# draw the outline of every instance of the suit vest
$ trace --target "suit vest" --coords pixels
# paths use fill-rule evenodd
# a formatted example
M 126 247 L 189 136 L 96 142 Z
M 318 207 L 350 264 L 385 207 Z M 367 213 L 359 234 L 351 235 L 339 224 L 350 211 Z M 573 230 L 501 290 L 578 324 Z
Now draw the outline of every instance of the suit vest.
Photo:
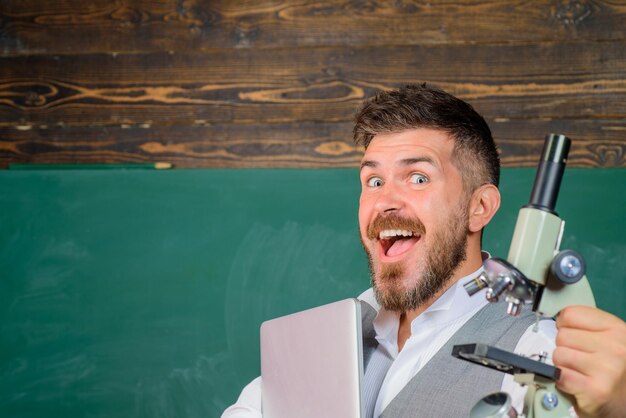
M 513 351 L 522 335 L 535 320 L 535 314 L 526 309 L 518 318 L 506 314 L 506 303 L 488 303 L 460 328 L 406 385 L 383 411 L 380 418 L 403 418 L 468 417 L 471 409 L 480 399 L 489 394 L 501 390 L 504 373 L 463 360 L 451 356 L 453 346 L 459 344 L 482 343 L 494 346 L 507 351 Z M 376 314 L 375 309 L 365 302 L 361 301 L 362 309 L 364 365 L 366 380 L 364 387 L 369 388 L 369 393 L 364 392 L 363 397 L 365 404 L 371 407 L 367 414 L 368 418 L 372 416 L 376 397 L 391 362 L 382 366 L 385 370 L 372 370 L 368 368 L 372 355 L 378 346 L 373 325 Z M 381 368 L 380 364 L 371 366 Z

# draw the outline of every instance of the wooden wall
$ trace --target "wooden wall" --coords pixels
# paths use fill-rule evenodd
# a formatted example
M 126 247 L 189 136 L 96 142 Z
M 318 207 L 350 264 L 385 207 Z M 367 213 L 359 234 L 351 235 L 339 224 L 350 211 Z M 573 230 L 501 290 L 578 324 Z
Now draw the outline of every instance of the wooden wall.
M 379 90 L 427 80 L 469 101 L 488 119 L 500 148 L 505 166 L 534 166 L 546 132 L 565 133 L 575 140 L 570 157 L 572 166 L 626 167 L 626 2 L 613 0 L 503 1 L 457 0 L 443 2 L 429 1 L 185 0 L 0 0 L 0 168 L 13 162 L 52 163 L 140 162 L 169 161 L 180 167 L 355 167 L 361 155 L 351 142 L 352 117 L 361 100 Z

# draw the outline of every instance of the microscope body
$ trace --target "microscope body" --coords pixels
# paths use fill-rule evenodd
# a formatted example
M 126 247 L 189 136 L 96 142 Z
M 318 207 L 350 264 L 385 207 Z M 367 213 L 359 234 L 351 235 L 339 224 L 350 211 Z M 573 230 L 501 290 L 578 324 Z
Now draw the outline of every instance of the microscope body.
M 532 207 L 524 207 L 520 209 L 507 260 L 512 265 L 522 272 L 525 277 L 540 286 L 535 297 L 532 310 L 544 316 L 555 317 L 561 309 L 568 305 L 574 304 L 595 306 L 595 302 L 591 288 L 585 275 L 573 283 L 563 283 L 552 273 L 551 268 L 558 253 L 565 223 L 554 213 Z
M 586 266 L 583 258 L 573 250 L 559 251 L 565 223 L 554 210 L 571 142 L 568 137 L 551 134 L 547 136 L 535 179 L 529 204 L 520 209 L 507 259 L 490 258 L 484 261 L 484 272 L 477 278 L 464 285 L 470 296 L 487 287 L 485 295 L 490 302 L 496 302 L 504 298 L 508 302 L 507 311 L 510 315 L 518 315 L 524 306 L 528 306 L 539 316 L 554 317 L 567 305 L 583 305 L 596 306 L 591 288 L 585 275 Z M 541 360 L 534 360 L 479 343 L 475 344 L 458 345 L 453 348 L 453 356 L 514 375 L 515 381 L 528 387 L 522 415 L 527 418 L 567 418 L 574 399 L 556 389 L 555 384 L 561 370 L 544 363 L 547 353 L 536 353 Z M 472 418 L 515 416 L 505 403 L 498 404 L 492 400 L 509 396 L 501 392 L 486 396 L 473 409 Z M 485 406 L 493 412 L 485 413 Z M 493 413 L 497 409 L 502 412 Z
M 595 306 L 595 301 L 585 274 L 585 263 L 583 258 L 573 250 L 559 251 L 565 223 L 554 211 L 571 141 L 565 136 L 552 134 L 547 136 L 546 141 L 531 194 L 530 203 L 520 209 L 507 260 L 492 258 L 485 260 L 484 271 L 477 279 L 466 284 L 465 288 L 470 296 L 487 287 L 486 298 L 494 303 L 504 297 L 508 303 L 507 312 L 512 315 L 518 315 L 524 305 L 530 305 L 533 311 L 544 316 L 555 317 L 561 309 L 568 305 L 586 305 Z

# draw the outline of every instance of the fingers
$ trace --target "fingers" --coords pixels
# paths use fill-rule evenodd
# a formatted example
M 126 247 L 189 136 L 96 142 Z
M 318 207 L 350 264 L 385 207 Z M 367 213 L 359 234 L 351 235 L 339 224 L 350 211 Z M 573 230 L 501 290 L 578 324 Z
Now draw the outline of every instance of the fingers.
M 584 390 L 587 384 L 588 380 L 587 376 L 569 368 L 561 367 L 561 372 L 559 380 L 556 383 L 556 387 L 566 393 L 573 395 L 580 393 L 584 393 Z
M 623 358 L 611 351 L 589 353 L 567 347 L 557 346 L 553 354 L 553 361 L 555 366 L 562 369 L 568 369 L 577 372 L 578 374 L 592 378 L 599 376 L 608 381 L 617 381 L 626 365 Z
M 616 408 L 611 406 L 616 404 L 623 396 L 618 393 L 618 389 L 622 386 L 618 367 L 610 367 L 605 363 L 594 363 L 591 355 L 576 356 L 575 350 L 560 349 L 560 354 L 555 354 L 555 358 L 560 357 L 558 361 L 561 372 L 560 378 L 556 383 L 556 387 L 564 392 L 574 396 L 576 400 L 576 406 L 579 416 L 584 417 L 588 416 L 599 417 L 598 411 L 607 408 Z M 617 409 L 623 409 L 619 405 Z
M 619 318 L 613 315 L 595 308 L 583 306 L 572 306 L 563 309 L 557 320 L 558 330 L 556 340 L 557 347 L 566 347 L 588 353 L 604 353 L 616 355 L 626 355 L 626 323 Z
M 580 330 L 578 329 L 561 327 L 558 331 L 556 339 L 556 345 L 562 347 L 567 347 L 589 353 L 596 352 L 602 348 L 606 342 L 601 337 L 597 332 L 590 332 L 586 330 Z
M 556 386 L 561 390 L 575 396 L 578 410 L 580 416 L 612 416 L 612 412 L 623 411 L 626 407 L 626 323 L 613 315 L 595 308 L 580 306 L 572 306 L 563 309 L 557 318 L 558 331 L 553 359 L 554 365 L 561 369 L 561 376 Z M 602 411 L 613 411 L 606 414 Z
M 568 369 L 575 372 L 580 375 L 585 376 L 592 376 L 594 365 L 593 358 L 594 356 L 584 352 L 566 347 L 559 347 L 558 345 L 553 354 L 553 360 L 555 367 L 563 369 Z
M 576 404 L 575 406 L 577 414 L 580 418 L 596 418 L 609 416 L 599 413 L 609 401 L 609 395 L 610 391 L 602 389 L 605 395 L 601 396 L 592 389 L 598 390 L 599 386 L 594 388 L 595 382 L 591 381 L 588 377 L 579 373 L 574 370 L 566 369 L 561 369 L 561 377 L 556 383 L 556 387 L 563 392 L 572 395 L 576 398 Z
M 558 328 L 566 328 L 570 327 L 580 329 L 585 329 L 591 331 L 601 331 L 616 325 L 622 323 L 621 319 L 607 312 L 594 307 L 578 305 L 572 305 L 566 307 L 560 311 L 556 319 L 556 324 Z

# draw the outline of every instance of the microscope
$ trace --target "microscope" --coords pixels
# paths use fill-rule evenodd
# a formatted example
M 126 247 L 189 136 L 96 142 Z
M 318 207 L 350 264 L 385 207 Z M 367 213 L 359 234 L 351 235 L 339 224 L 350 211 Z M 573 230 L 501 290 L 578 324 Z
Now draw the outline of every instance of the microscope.
M 546 138 L 533 186 L 529 204 L 520 209 L 507 259 L 491 258 L 484 261 L 484 271 L 479 277 L 465 284 L 465 289 L 470 296 L 486 288 L 485 296 L 489 302 L 507 301 L 507 314 L 517 316 L 526 305 L 540 317 L 555 317 L 563 307 L 573 304 L 595 306 L 595 301 L 585 273 L 586 267 L 584 259 L 574 250 L 559 250 L 565 223 L 554 210 L 571 143 L 570 139 L 563 135 L 549 134 Z M 504 417 L 545 418 L 569 418 L 574 399 L 556 389 L 555 382 L 559 377 L 560 369 L 545 363 L 547 353 L 537 353 L 539 361 L 480 343 L 453 346 L 452 356 L 514 375 L 515 381 L 528 387 L 524 403 L 524 409 L 519 416 L 512 406 L 509 395 L 503 392 L 494 393 L 483 398 L 472 409 L 471 418 Z

